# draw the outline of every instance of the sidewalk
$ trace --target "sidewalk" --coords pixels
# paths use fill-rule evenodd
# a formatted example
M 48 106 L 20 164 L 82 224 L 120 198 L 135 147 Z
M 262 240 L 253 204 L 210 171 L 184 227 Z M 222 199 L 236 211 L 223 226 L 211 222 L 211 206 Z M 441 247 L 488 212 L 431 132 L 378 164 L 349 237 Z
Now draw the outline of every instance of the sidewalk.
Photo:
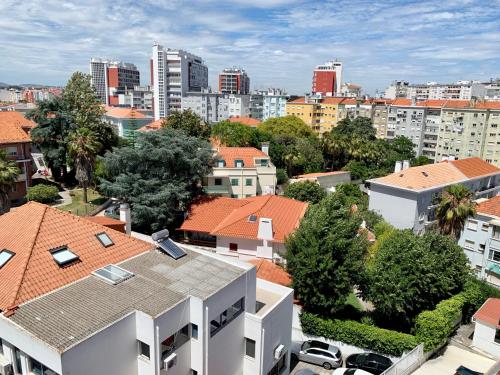
M 70 191 L 68 190 L 64 190 L 59 192 L 59 196 L 62 198 L 60 203 L 57 204 L 52 207 L 58 207 L 68 205 L 72 203 L 72 198 L 70 195 Z

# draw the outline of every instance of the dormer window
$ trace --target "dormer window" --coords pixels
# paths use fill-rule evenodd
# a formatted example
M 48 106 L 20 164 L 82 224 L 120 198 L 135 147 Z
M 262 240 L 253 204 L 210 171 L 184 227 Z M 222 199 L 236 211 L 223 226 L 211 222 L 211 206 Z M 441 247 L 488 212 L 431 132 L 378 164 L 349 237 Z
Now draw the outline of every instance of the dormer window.
M 267 159 L 261 159 L 260 161 L 260 165 L 265 167 L 266 166 L 270 165 L 269 164 L 269 160 Z
M 222 168 L 226 166 L 225 160 L 221 159 L 222 160 L 218 160 L 217 163 L 217 167 Z
M 237 159 L 239 160 L 235 160 L 234 162 L 234 166 L 237 168 L 243 168 L 244 164 L 243 160 Z
M 61 246 L 61 247 L 50 250 L 51 253 L 56 263 L 61 267 L 71 263 L 75 261 L 79 260 L 79 256 L 74 253 L 66 246 Z
M 15 254 L 15 253 L 9 250 L 5 249 L 4 248 L 1 252 L 0 250 L 0 270 Z

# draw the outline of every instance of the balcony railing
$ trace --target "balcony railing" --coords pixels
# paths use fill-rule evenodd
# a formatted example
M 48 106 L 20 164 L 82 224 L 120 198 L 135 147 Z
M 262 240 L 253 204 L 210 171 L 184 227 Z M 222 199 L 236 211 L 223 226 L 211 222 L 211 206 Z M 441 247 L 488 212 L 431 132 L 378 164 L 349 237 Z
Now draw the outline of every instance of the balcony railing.
M 491 194 L 494 194 L 490 196 L 493 197 L 495 194 L 496 196 L 499 191 L 500 193 L 500 186 L 497 186 L 493 187 L 489 187 L 491 188 L 485 187 L 480 189 L 479 191 L 475 192 L 475 197 L 477 198 L 481 197 L 488 196 Z
M 203 190 L 208 194 L 229 194 L 229 187 L 225 185 L 213 185 L 211 186 L 203 186 Z

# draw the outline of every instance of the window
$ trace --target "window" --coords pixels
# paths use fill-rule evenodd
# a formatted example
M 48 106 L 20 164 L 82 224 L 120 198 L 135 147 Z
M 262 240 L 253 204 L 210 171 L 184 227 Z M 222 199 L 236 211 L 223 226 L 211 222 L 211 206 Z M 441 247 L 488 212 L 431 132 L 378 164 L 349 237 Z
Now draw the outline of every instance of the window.
M 15 254 L 15 253 L 9 250 L 5 249 L 1 251 L 0 252 L 0 270 Z
M 500 262 L 500 250 L 495 249 L 491 249 L 489 252 L 489 254 L 488 259 L 496 262 Z
M 231 306 L 220 314 L 217 318 L 213 319 L 210 323 L 210 333 L 211 337 L 212 337 L 227 325 L 244 311 L 244 296 L 240 299 Z
M 474 241 L 466 240 L 465 239 L 464 248 L 470 250 L 474 250 L 475 243 Z
M 500 240 L 500 227 L 496 226 L 493 226 L 493 232 L 492 236 L 493 238 L 498 240 L 499 238 Z
M 75 254 L 66 246 L 63 246 L 58 248 L 50 250 L 51 253 L 54 259 L 59 266 L 64 266 L 75 261 L 79 260 L 79 257 Z
M 256 343 L 254 340 L 247 338 L 245 338 L 245 355 L 251 357 L 251 358 L 255 358 L 255 349 Z
M 99 240 L 104 247 L 108 247 L 113 245 L 114 243 L 111 239 L 107 233 L 103 232 L 102 233 L 96 234 L 97 239 Z
M 181 334 L 185 336 L 189 337 L 189 325 L 185 325 L 187 326 L 182 327 L 180 331 Z
M 222 179 L 220 178 L 215 178 L 214 181 L 214 185 L 217 186 L 221 186 L 222 184 Z
M 43 365 L 39 362 L 32 358 L 31 357 L 30 363 L 31 361 L 31 373 L 38 375 L 56 375 L 56 373 L 45 366 Z
M 191 323 L 191 334 L 192 338 L 197 339 L 198 339 L 198 326 L 195 324 Z
M 150 346 L 147 344 L 139 340 L 137 340 L 138 344 L 138 352 L 140 357 L 144 357 L 145 358 L 150 359 Z
M 482 231 L 483 231 L 487 232 L 489 228 L 489 224 L 487 223 L 483 223 L 482 225 L 482 229 L 481 227 Z
M 267 159 L 261 159 L 260 161 L 260 165 L 263 166 L 268 166 L 269 164 L 269 160 Z
M 114 285 L 122 282 L 134 276 L 134 274 L 115 265 L 111 264 L 92 272 L 94 275 L 105 280 L 106 281 Z
M 229 250 L 232 251 L 237 251 L 238 249 L 238 245 L 235 243 L 230 243 L 229 246 Z
M 478 227 L 478 222 L 475 220 L 473 220 L 469 219 L 467 227 L 470 230 L 476 231 Z
M 238 186 L 239 184 L 239 179 L 235 178 L 231 178 L 231 185 L 234 186 Z
M 497 328 L 496 330 L 495 339 L 494 339 L 496 343 L 500 344 L 500 329 Z
M 243 160 L 235 160 L 234 163 L 235 167 L 238 168 L 243 168 L 244 164 Z
M 253 179 L 251 178 L 246 178 L 245 181 L 245 185 L 248 186 L 252 186 L 253 184 Z
M 217 167 L 222 168 L 226 166 L 224 165 L 226 165 L 224 160 L 218 160 L 217 163 Z

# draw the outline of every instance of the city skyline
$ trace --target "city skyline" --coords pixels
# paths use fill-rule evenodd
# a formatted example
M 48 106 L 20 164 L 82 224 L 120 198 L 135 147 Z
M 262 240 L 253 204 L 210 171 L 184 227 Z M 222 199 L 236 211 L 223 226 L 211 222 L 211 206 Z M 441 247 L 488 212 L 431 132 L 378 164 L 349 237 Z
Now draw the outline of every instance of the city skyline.
M 153 42 L 157 41 L 166 47 L 186 50 L 203 58 L 209 70 L 209 85 L 216 90 L 219 71 L 227 67 L 241 66 L 253 80 L 250 88 L 283 87 L 290 93 L 302 94 L 311 90 L 312 73 L 315 66 L 336 58 L 344 63 L 344 82 L 357 82 L 370 94 L 383 91 L 392 80 L 403 79 L 412 82 L 437 81 L 441 82 L 468 79 L 486 80 L 500 76 L 500 50 L 496 47 L 500 41 L 500 1 L 448 0 L 436 4 L 432 2 L 366 1 L 307 2 L 300 0 L 253 1 L 250 6 L 243 1 L 164 1 L 135 4 L 129 1 L 102 2 L 89 0 L 84 6 L 69 2 L 63 3 L 31 0 L 20 4 L 10 1 L 3 2 L 0 6 L 3 15 L 1 36 L 4 41 L 4 59 L 0 71 L 0 81 L 15 84 L 30 82 L 51 85 L 63 85 L 73 71 L 79 70 L 88 73 L 90 57 L 117 59 L 136 64 L 141 72 L 141 84 L 149 84 L 149 59 Z

